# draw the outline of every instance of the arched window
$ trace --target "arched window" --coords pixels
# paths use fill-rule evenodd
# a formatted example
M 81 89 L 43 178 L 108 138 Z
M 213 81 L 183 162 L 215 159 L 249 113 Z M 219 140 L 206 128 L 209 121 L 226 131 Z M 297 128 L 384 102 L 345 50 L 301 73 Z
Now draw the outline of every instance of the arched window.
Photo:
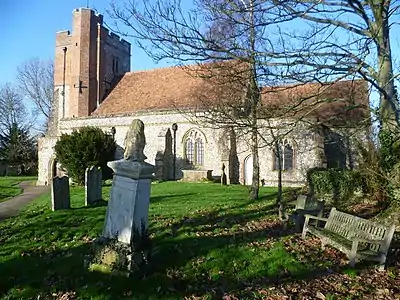
M 279 157 L 280 155 L 281 168 L 282 170 L 287 171 L 293 170 L 293 148 L 287 140 L 282 141 L 284 142 L 279 142 L 278 145 L 278 149 L 274 149 L 275 159 L 274 166 L 274 170 L 278 170 L 279 168 Z
M 185 155 L 185 159 L 188 164 L 197 165 L 201 166 L 204 165 L 204 140 L 203 135 L 194 130 L 191 130 L 186 136 L 184 145 L 185 145 L 184 153 Z
M 197 165 L 203 165 L 204 163 L 204 147 L 202 139 L 198 137 L 195 142 L 195 148 L 196 160 L 195 160 Z
M 192 139 L 187 139 L 186 142 L 185 154 L 187 163 L 192 164 L 194 163 L 194 150 L 193 143 Z

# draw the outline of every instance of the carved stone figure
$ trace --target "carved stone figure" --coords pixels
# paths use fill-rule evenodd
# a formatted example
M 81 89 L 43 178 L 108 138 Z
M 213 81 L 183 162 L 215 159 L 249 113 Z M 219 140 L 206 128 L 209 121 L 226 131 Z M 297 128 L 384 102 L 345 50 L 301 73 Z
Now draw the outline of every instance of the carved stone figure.
M 125 138 L 124 145 L 125 150 L 124 155 L 124 159 L 127 160 L 142 162 L 147 158 L 143 153 L 146 142 L 144 131 L 144 123 L 138 119 L 133 120 L 127 133 Z

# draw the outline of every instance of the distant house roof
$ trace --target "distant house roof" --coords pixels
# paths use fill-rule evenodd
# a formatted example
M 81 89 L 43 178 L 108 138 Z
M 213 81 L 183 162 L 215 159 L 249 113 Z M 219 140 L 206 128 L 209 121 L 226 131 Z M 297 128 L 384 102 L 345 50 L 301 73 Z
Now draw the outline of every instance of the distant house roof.
M 92 114 L 96 116 L 107 116 L 134 113 L 144 111 L 188 109 L 203 105 L 197 96 L 209 97 L 210 102 L 219 101 L 214 88 L 210 87 L 208 80 L 191 75 L 188 69 L 179 67 L 170 67 L 151 70 L 126 73 L 107 97 Z M 368 116 L 369 101 L 367 81 L 359 80 L 347 80 L 325 85 L 313 83 L 298 85 L 274 87 L 266 87 L 261 90 L 261 97 L 263 106 L 268 108 L 289 107 L 285 115 L 296 114 L 308 110 L 307 115 L 323 119 L 340 116 L 341 120 L 353 117 L 359 118 Z M 239 92 L 244 94 L 242 87 Z

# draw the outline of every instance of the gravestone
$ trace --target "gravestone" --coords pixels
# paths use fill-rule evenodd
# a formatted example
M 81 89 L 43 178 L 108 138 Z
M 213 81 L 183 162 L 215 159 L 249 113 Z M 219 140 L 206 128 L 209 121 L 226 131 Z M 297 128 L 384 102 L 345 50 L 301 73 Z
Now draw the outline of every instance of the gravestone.
M 144 125 L 141 120 L 134 120 L 132 123 L 125 139 L 125 149 L 124 158 L 120 160 L 109 162 L 108 165 L 114 172 L 113 181 L 102 236 L 96 243 L 94 257 L 90 264 L 90 269 L 110 272 L 114 271 L 125 274 L 131 272 L 144 264 L 149 253 L 149 238 L 147 233 L 151 180 L 156 167 L 145 162 L 146 157 L 143 152 L 145 146 Z
M 54 211 L 64 209 L 69 209 L 70 207 L 70 198 L 69 183 L 69 179 L 67 176 L 59 177 L 57 176 L 52 179 L 51 191 L 52 207 L 53 212 Z
M 226 169 L 224 162 L 222 165 L 221 183 L 221 185 L 227 185 L 227 177 L 225 171 L 225 167 Z
M 95 203 L 101 200 L 102 200 L 102 171 L 100 167 L 97 167 L 93 166 L 91 167 L 86 169 L 85 176 L 85 205 L 88 206 Z
M 164 156 L 162 152 L 161 151 L 157 151 L 155 159 L 155 165 L 156 169 L 155 174 L 156 179 L 160 180 L 164 180 L 163 164 Z

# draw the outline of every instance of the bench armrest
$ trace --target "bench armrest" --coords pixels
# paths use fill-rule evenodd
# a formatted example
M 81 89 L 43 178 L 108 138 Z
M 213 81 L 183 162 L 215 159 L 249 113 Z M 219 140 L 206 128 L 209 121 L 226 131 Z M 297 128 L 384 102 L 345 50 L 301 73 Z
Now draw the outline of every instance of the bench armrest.
M 326 221 L 324 222 L 328 221 L 328 218 L 319 217 L 312 215 L 307 214 L 303 216 L 307 219 L 305 220 L 310 219 L 315 219 L 321 221 Z
M 310 219 L 313 219 L 325 222 L 329 221 L 328 220 L 328 218 L 325 218 L 312 215 L 308 214 L 305 214 L 304 217 L 305 217 L 305 221 L 303 226 L 302 237 L 304 239 L 305 239 L 307 231 L 308 231 L 308 226 Z

